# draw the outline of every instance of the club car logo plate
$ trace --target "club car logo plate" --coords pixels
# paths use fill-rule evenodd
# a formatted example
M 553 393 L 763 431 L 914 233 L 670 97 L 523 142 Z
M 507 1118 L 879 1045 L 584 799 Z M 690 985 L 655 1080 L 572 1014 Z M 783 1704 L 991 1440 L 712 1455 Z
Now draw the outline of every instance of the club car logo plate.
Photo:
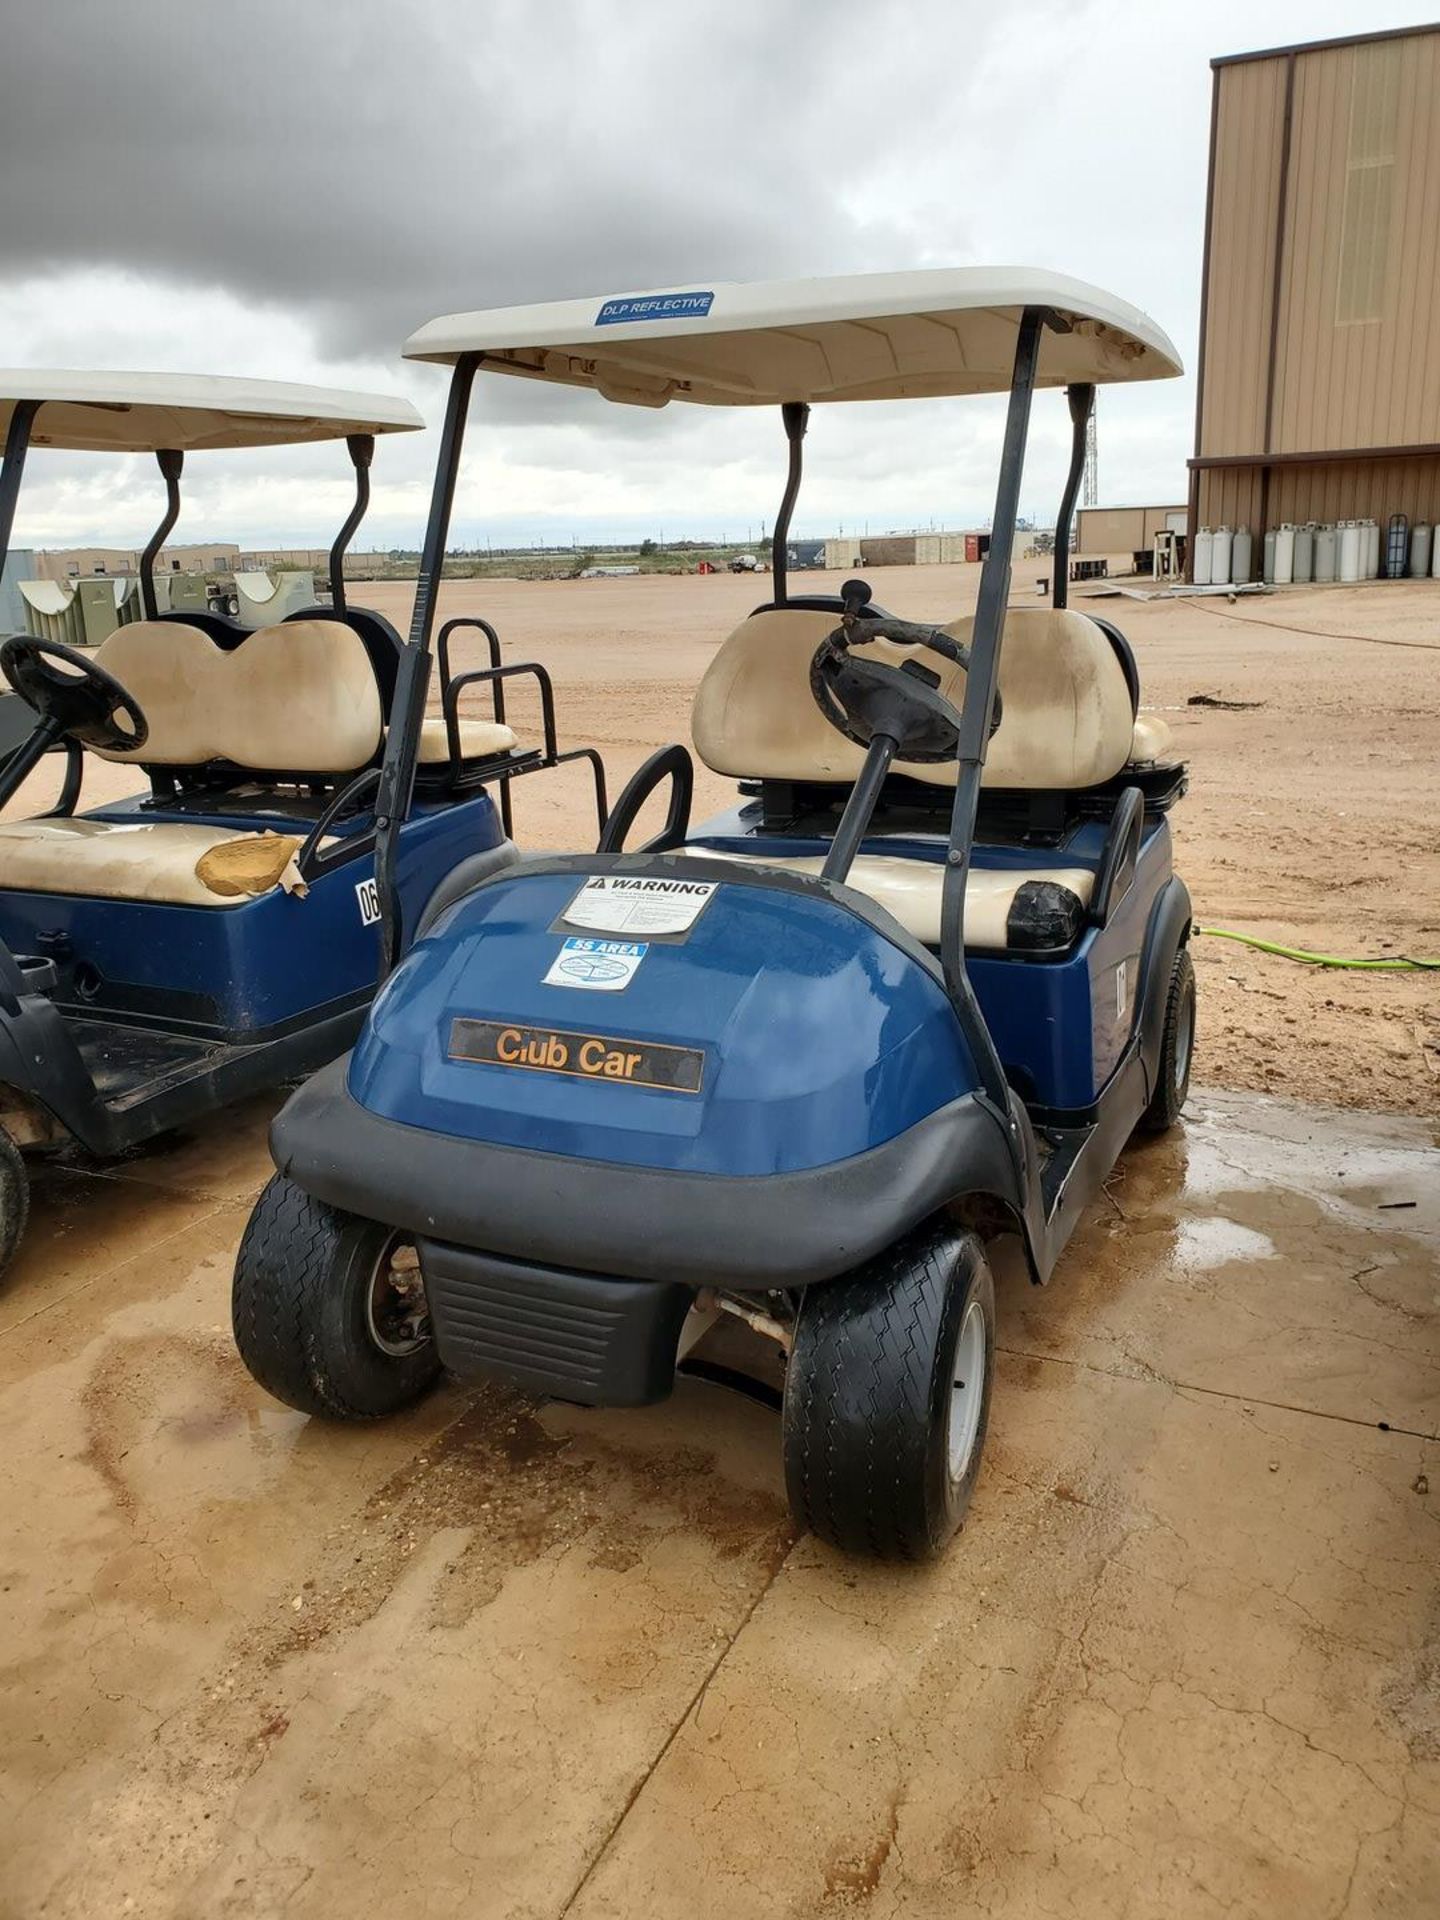
M 458 1017 L 452 1022 L 448 1052 L 451 1059 L 697 1095 L 703 1088 L 704 1050 L 559 1029 Z
M 594 325 L 602 326 L 643 322 L 695 320 L 708 317 L 715 297 L 712 290 L 690 291 L 606 300 L 599 309 Z

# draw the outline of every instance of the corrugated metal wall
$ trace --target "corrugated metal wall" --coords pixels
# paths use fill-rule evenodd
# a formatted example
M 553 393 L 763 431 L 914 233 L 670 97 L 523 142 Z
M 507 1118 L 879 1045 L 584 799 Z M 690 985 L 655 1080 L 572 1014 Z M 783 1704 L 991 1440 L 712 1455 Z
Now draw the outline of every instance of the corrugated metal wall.
M 1300 48 L 1218 66 L 1198 457 L 1257 456 L 1255 463 L 1198 472 L 1198 525 L 1238 527 L 1406 514 L 1431 521 L 1440 510 L 1440 457 L 1306 461 L 1265 467 L 1264 455 L 1341 454 L 1373 448 L 1440 447 L 1440 32 L 1419 31 L 1352 44 Z
M 1434 348 L 1440 297 L 1440 36 L 1430 35 L 1296 55 L 1289 188 L 1278 326 L 1272 452 L 1303 452 L 1440 442 L 1440 355 Z M 1245 452 L 1264 445 L 1256 441 L 1216 451 Z
M 1264 447 L 1267 358 L 1282 150 L 1285 62 L 1265 60 L 1220 70 L 1204 345 L 1203 404 L 1199 450 L 1203 456 L 1258 452 Z
M 1434 522 L 1440 514 L 1440 461 L 1429 456 L 1402 460 L 1363 460 L 1282 466 L 1271 469 L 1266 525 L 1373 518 L 1382 523 L 1394 512 L 1406 513 L 1412 521 Z M 1246 467 L 1209 470 L 1201 474 L 1200 525 L 1262 530 L 1262 469 Z

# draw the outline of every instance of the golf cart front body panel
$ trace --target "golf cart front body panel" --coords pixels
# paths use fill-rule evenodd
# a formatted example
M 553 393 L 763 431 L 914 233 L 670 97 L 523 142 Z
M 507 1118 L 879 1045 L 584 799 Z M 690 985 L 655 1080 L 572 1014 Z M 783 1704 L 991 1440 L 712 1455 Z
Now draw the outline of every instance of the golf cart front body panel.
M 347 1084 L 347 1059 L 326 1066 L 290 1097 L 271 1127 L 271 1152 L 278 1170 L 323 1202 L 425 1239 L 591 1275 L 685 1283 L 755 1293 L 818 1283 L 850 1270 L 888 1245 L 900 1220 L 905 1231 L 972 1189 L 1020 1204 L 1004 1123 L 980 1096 L 964 1095 L 884 1144 L 846 1160 L 795 1172 L 731 1177 L 502 1146 L 385 1118 L 360 1103 Z
M 849 1159 L 896 1137 L 978 1084 L 948 1002 L 934 971 L 872 924 L 818 891 L 703 879 L 726 868 L 694 863 L 704 903 L 683 937 L 605 932 L 563 918 L 586 883 L 586 872 L 518 869 L 482 886 L 442 916 L 383 989 L 349 1072 L 354 1098 L 378 1116 L 476 1141 L 623 1164 L 740 1177 L 791 1173 Z M 492 1028 L 494 1044 L 481 1048 L 457 1039 L 456 1022 Z M 666 1051 L 692 1057 L 679 1079 Z

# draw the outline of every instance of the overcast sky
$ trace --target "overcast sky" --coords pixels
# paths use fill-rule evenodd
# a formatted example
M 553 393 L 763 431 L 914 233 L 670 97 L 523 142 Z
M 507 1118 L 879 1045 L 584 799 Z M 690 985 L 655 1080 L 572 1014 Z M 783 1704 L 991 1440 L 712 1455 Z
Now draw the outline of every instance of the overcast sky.
M 1150 0 L 889 0 L 560 0 L 545 7 L 509 0 L 242 0 L 51 0 L 9 10 L 0 92 L 0 364 L 237 373 L 406 392 L 437 423 L 446 375 L 398 359 L 406 334 L 443 311 L 672 285 L 993 261 L 1051 267 L 1106 286 L 1153 314 L 1194 365 L 1212 54 L 1427 20 L 1434 1 L 1374 9 L 1355 0 L 1173 7 Z M 767 411 L 617 408 L 594 396 L 481 377 L 452 532 L 457 543 L 754 533 L 772 515 L 784 473 L 780 425 Z M 796 532 L 975 524 L 987 517 L 999 434 L 994 401 L 817 408 Z M 342 449 L 326 447 L 191 458 L 180 538 L 234 538 L 247 545 L 328 541 L 349 497 Z M 158 517 L 152 464 L 36 452 L 27 474 L 15 544 L 136 544 Z M 1106 503 L 1183 499 L 1194 402 L 1186 380 L 1101 391 L 1100 496 Z M 433 434 L 381 442 L 365 546 L 417 543 L 428 497 Z M 1069 439 L 1063 397 L 1047 393 L 1036 404 L 1023 508 L 1050 518 Z

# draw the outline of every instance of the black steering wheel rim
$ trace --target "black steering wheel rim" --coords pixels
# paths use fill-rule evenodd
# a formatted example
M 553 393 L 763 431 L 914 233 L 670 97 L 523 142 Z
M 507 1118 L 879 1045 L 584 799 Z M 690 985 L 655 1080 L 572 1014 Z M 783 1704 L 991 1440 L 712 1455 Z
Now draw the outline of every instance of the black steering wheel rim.
M 80 649 L 32 635 L 15 635 L 0 645 L 0 670 L 13 689 L 57 735 L 101 751 L 133 752 L 144 746 L 149 734 L 148 722 L 137 701 L 119 680 Z M 120 714 L 128 716 L 133 726 L 121 725 Z M 50 662 L 61 661 L 64 671 Z

